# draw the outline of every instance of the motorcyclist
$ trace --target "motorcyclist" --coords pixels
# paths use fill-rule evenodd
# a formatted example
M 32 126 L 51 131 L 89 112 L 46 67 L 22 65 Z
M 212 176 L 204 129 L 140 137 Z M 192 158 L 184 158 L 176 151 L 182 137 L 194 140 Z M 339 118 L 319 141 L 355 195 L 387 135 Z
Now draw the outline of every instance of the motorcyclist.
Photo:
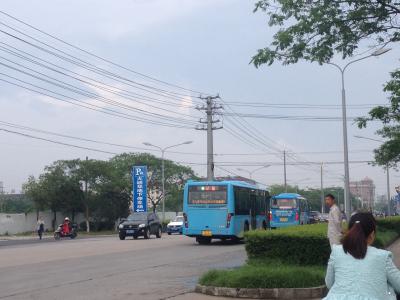
M 71 227 L 70 220 L 67 216 L 64 220 L 63 224 L 62 225 L 62 230 L 64 235 L 69 235 L 71 230 Z

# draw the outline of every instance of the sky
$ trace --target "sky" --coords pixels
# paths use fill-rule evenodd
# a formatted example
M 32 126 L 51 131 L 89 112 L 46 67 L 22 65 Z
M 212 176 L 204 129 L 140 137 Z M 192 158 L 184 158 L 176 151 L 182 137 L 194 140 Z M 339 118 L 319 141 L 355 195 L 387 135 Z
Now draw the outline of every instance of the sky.
M 278 64 L 256 68 L 249 62 L 257 50 L 269 44 L 276 29 L 268 27 L 264 13 L 253 13 L 254 1 L 228 0 L 148 0 L 94 1 L 3 0 L 0 10 L 63 40 L 122 66 L 149 76 L 187 89 L 176 88 L 112 65 L 42 34 L 0 13 L 0 29 L 35 43 L 40 41 L 92 65 L 123 77 L 125 81 L 116 81 L 60 59 L 0 32 L 0 42 L 55 64 L 86 78 L 97 79 L 100 83 L 96 86 L 74 81 L 0 50 L 0 79 L 11 81 L 22 80 L 78 99 L 103 111 L 116 108 L 110 104 L 69 92 L 9 67 L 22 69 L 21 65 L 53 77 L 85 90 L 107 101 L 117 101 L 124 107 L 117 109 L 127 114 L 145 118 L 154 112 L 162 116 L 149 118 L 159 122 L 169 119 L 176 126 L 182 118 L 185 128 L 160 126 L 154 122 L 146 123 L 126 118 L 120 118 L 67 103 L 16 86 L 0 80 L 0 122 L 7 122 L 76 137 L 145 148 L 144 141 L 163 147 L 190 141 L 194 143 L 172 149 L 183 153 L 166 152 L 166 158 L 192 166 L 198 175 L 206 176 L 206 132 L 195 130 L 196 122 L 205 115 L 193 108 L 202 101 L 191 90 L 213 95 L 219 94 L 224 108 L 221 118 L 224 128 L 214 132 L 214 147 L 217 177 L 235 173 L 244 176 L 262 166 L 267 167 L 253 173 L 253 178 L 264 185 L 283 184 L 282 150 L 288 151 L 288 163 L 305 162 L 310 164 L 299 166 L 289 165 L 287 169 L 288 183 L 302 187 L 320 187 L 320 163 L 324 163 L 323 178 L 324 186 L 343 186 L 343 163 L 342 122 L 338 121 L 313 121 L 261 118 L 234 118 L 231 113 L 295 116 L 318 116 L 341 117 L 340 73 L 333 66 L 304 62 L 288 66 Z M 0 123 L 0 127 L 14 132 L 0 131 L 0 179 L 4 184 L 6 192 L 18 191 L 30 175 L 38 176 L 54 160 L 79 158 L 108 159 L 115 153 L 123 153 L 130 149 L 115 146 L 86 142 L 8 127 Z M 372 161 L 372 151 L 380 142 L 357 139 L 355 135 L 377 138 L 373 133 L 380 127 L 378 122 L 361 131 L 350 118 L 365 115 L 372 104 L 386 104 L 388 100 L 381 87 L 398 64 L 398 47 L 392 46 L 392 50 L 378 58 L 369 58 L 353 65 L 347 70 L 345 78 L 349 119 L 348 126 L 349 153 L 350 161 Z M 386 194 L 386 176 L 382 168 L 363 163 L 351 163 L 350 168 L 350 180 L 359 180 L 367 176 L 374 180 L 377 194 Z M 15 132 L 108 152 L 104 153 L 56 144 L 19 135 Z M 119 93 L 126 91 L 148 97 L 137 101 L 105 91 L 110 85 Z M 390 177 L 392 194 L 400 179 L 400 175 L 393 170 Z M 158 94 L 142 91 L 150 86 L 158 89 Z M 342 66 L 348 62 L 338 58 L 333 61 Z M 369 50 L 366 43 L 359 53 Z M 252 103 L 262 103 L 264 107 L 255 107 Z M 165 96 L 164 90 L 176 93 Z M 160 157 L 157 149 L 150 152 Z M 235 102 L 241 102 L 243 106 L 234 106 Z

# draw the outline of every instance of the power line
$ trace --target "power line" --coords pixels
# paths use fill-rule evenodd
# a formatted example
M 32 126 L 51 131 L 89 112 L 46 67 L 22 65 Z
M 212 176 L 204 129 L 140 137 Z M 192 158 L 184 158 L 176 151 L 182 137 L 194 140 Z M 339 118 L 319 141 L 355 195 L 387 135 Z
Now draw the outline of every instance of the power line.
M 57 48 L 50 45 L 36 38 L 2 22 L 0 24 L 22 35 L 47 47 L 67 56 L 61 55 L 50 50 L 44 48 L 15 35 L 3 30 L 0 30 L 1 33 L 25 43 L 40 50 L 48 53 L 62 59 L 79 66 L 96 73 L 116 80 L 123 80 L 124 83 L 128 82 L 134 85 L 135 88 L 147 91 L 148 92 L 159 95 L 169 98 L 174 99 L 184 99 L 181 97 L 193 97 L 190 95 L 182 94 L 158 88 L 144 84 L 138 82 L 104 69 L 97 66 L 89 62 L 83 60 L 77 57 Z
M 241 113 L 237 113 L 233 114 L 229 113 L 227 113 L 224 115 L 228 117 L 232 116 L 236 116 L 246 118 L 268 119 L 280 120 L 291 121 L 289 120 L 298 121 L 342 121 L 342 118 L 338 116 L 337 117 L 333 116 L 312 116 L 292 115 L 294 116 L 286 115 L 271 115 L 261 114 Z M 348 121 L 354 121 L 358 118 L 356 117 L 347 117 Z
M 93 53 L 71 44 L 61 39 L 27 23 L 5 12 L 0 10 L 0 13 L 12 19 L 33 29 L 60 42 L 80 51 L 81 51 L 103 61 L 135 74 L 154 81 L 173 87 L 193 93 L 200 94 L 208 94 L 201 92 L 185 88 L 178 85 L 169 83 L 165 81 L 160 80 L 151 76 L 138 72 L 130 68 L 121 65 L 99 56 Z
M 97 94 L 87 91 L 78 87 L 59 80 L 40 72 L 38 72 L 30 68 L 14 62 L 9 61 L 19 66 L 21 66 L 42 76 L 49 78 L 49 79 L 44 78 L 22 70 L 1 62 L 0 64 L 8 68 L 26 75 L 50 84 L 71 92 L 105 103 L 111 105 L 116 106 L 120 108 L 137 112 L 152 117 L 154 116 L 168 121 L 179 122 L 194 125 L 196 121 L 192 121 L 185 119 L 178 119 L 174 117 L 167 116 L 156 113 L 152 113 L 139 108 L 134 107 L 126 104 L 121 103 L 112 99 L 97 95 Z M 0 55 L 0 59 L 10 60 L 4 58 Z
M 32 57 L 36 58 L 36 60 L 23 55 L 14 51 L 8 49 L 0 45 L 0 50 L 7 53 L 23 59 L 31 63 L 47 69 L 67 77 L 78 81 L 96 88 L 118 96 L 128 100 L 137 102 L 153 108 L 175 114 L 181 114 L 173 110 L 165 109 L 159 106 L 156 106 L 148 103 L 150 99 L 150 101 L 159 103 L 164 105 L 171 106 L 171 103 L 166 101 L 131 92 L 123 89 L 114 87 L 103 82 L 97 80 L 77 73 L 37 57 L 15 48 L 7 44 L 0 42 L 0 43 L 15 49 Z M 38 60 L 43 61 L 59 69 L 64 70 L 69 73 L 76 75 L 77 77 L 68 74 L 64 72 L 48 66 L 44 64 L 37 61 Z M 193 105 L 187 105 L 177 104 L 173 107 L 193 108 Z M 17 63 L 7 59 L 6 60 L 15 64 Z M 196 118 L 192 116 L 186 115 L 193 118 Z M 26 66 L 20 65 L 26 68 Z M 144 100 L 144 102 L 139 100 Z
M 0 131 L 2 131 L 13 134 L 29 138 L 34 139 L 40 140 L 52 143 L 70 147 L 76 148 L 93 151 L 108 154 L 117 155 L 118 153 L 107 151 L 97 149 L 93 148 L 80 146 L 62 142 L 57 141 L 40 137 L 27 134 L 2 128 L 0 128 Z
M 33 89 L 23 85 L 0 78 L 0 80 L 7 83 L 36 93 L 50 98 L 88 109 L 117 117 L 146 123 L 164 126 L 169 127 L 192 129 L 192 127 L 185 126 L 176 124 L 166 123 L 134 116 L 121 112 L 106 108 L 93 104 L 84 102 L 62 94 L 54 92 L 42 87 L 40 87 L 22 80 L 20 80 L 12 76 L 2 73 L 0 73 L 2 75 L 13 79 L 17 81 L 39 89 L 67 98 L 72 100 L 72 101 L 60 98 L 50 94 Z M 83 102 L 85 104 L 79 104 Z

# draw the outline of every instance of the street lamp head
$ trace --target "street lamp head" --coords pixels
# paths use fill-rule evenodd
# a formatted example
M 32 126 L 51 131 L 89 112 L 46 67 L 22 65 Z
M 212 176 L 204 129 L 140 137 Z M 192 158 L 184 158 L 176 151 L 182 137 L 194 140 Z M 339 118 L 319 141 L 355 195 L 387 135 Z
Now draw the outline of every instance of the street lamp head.
M 379 56 L 384 54 L 391 50 L 391 48 L 381 48 L 375 51 L 370 55 L 374 56 Z
M 152 144 L 147 142 L 143 142 L 144 145 L 149 146 L 154 146 Z
M 193 143 L 193 141 L 187 141 L 181 144 L 185 144 L 185 145 Z

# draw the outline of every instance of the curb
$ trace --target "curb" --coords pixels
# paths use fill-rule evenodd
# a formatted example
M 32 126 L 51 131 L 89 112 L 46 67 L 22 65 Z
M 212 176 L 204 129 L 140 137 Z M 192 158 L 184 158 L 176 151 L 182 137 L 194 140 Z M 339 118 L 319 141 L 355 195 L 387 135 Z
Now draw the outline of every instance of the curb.
M 204 294 L 208 295 L 217 296 L 239 298 L 262 299 L 307 299 L 322 298 L 327 295 L 327 290 L 326 286 L 322 286 L 309 288 L 274 288 L 268 289 L 258 288 L 232 288 L 222 287 L 204 286 L 197 284 L 195 290 L 195 292 Z

